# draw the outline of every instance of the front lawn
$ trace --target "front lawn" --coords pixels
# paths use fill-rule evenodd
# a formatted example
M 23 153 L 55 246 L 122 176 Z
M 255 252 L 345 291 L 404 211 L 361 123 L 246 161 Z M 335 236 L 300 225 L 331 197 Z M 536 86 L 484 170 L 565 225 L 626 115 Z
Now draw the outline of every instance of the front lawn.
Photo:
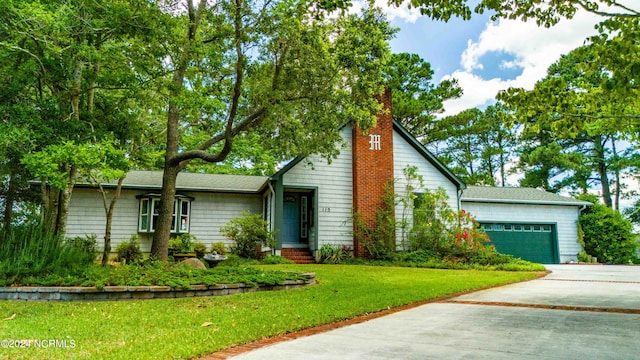
M 276 265 L 266 269 L 316 273 L 320 284 L 302 289 L 234 295 L 221 297 L 193 298 L 139 301 L 61 303 L 0 301 L 0 337 L 3 342 L 0 359 L 169 359 L 194 357 L 262 338 L 350 318 L 364 314 L 462 291 L 532 278 L 538 273 L 454 270 L 342 265 Z M 6 348 L 12 340 L 58 340 L 58 345 L 66 344 L 67 348 L 52 346 L 39 348 Z

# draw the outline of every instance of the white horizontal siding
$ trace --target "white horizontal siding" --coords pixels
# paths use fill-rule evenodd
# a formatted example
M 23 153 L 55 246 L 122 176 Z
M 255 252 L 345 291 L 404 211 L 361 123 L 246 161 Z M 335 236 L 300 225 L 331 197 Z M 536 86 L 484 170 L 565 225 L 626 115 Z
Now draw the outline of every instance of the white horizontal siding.
M 254 195 L 214 193 L 180 193 L 194 197 L 191 206 L 190 233 L 195 236 L 209 247 L 212 243 L 221 241 L 228 245 L 230 241 L 220 234 L 220 228 L 226 224 L 231 219 L 242 216 L 243 210 L 259 214 L 262 210 L 262 195 Z M 70 209 L 67 227 L 67 237 L 82 236 L 96 234 L 98 242 L 98 249 L 102 250 L 106 218 L 99 192 L 95 189 L 78 188 L 74 190 L 70 205 Z M 138 234 L 141 240 L 141 249 L 148 253 L 151 248 L 151 234 L 137 233 L 139 201 L 135 196 L 145 194 L 145 191 L 123 190 L 114 210 L 112 230 L 112 253 L 118 244 L 129 239 L 133 234 Z
M 487 203 L 467 202 L 463 201 L 461 207 L 476 217 L 479 222 L 501 222 L 544 223 L 556 224 L 558 244 L 561 264 L 572 261 L 577 261 L 577 255 L 581 248 L 577 241 L 578 237 L 577 232 L 577 223 L 579 215 L 579 208 L 576 206 L 565 206 L 543 205 Z
M 195 199 L 191 203 L 191 210 L 190 233 L 195 236 L 209 247 L 212 243 L 219 242 L 223 242 L 229 246 L 232 242 L 220 234 L 220 228 L 227 224 L 230 220 L 242 216 L 243 211 L 247 211 L 251 213 L 262 213 L 262 195 L 240 194 L 206 193 L 187 193 Z
M 106 222 L 106 217 L 100 193 L 97 189 L 81 188 L 76 188 L 73 192 L 70 205 L 66 236 L 68 237 L 83 236 L 94 234 L 97 236 L 98 244 L 98 250 L 102 251 L 104 244 L 104 238 Z M 111 235 L 111 242 L 112 252 L 114 252 L 117 245 L 123 241 L 129 240 L 132 235 L 137 233 L 139 200 L 134 197 L 142 192 L 137 191 L 123 190 L 114 210 Z M 141 248 L 145 251 L 150 251 L 151 241 L 141 237 Z
M 448 203 L 454 211 L 458 211 L 457 190 L 456 184 L 452 182 L 438 169 L 399 134 L 394 131 L 393 137 L 394 159 L 395 193 L 401 197 L 406 196 L 407 181 L 402 171 L 409 166 L 417 166 L 417 172 L 423 179 L 423 188 L 414 191 L 418 193 L 425 189 L 433 191 L 443 187 L 449 199 Z M 405 210 L 402 204 L 397 204 L 395 211 L 396 221 L 402 221 L 403 215 L 408 224 L 413 224 L 412 209 Z M 396 234 L 396 242 L 401 245 L 402 239 L 402 230 L 398 228 Z M 419 185 L 416 183 L 411 186 Z
M 341 136 L 346 142 L 339 155 L 329 163 L 324 159 L 318 156 L 310 156 L 297 164 L 283 175 L 283 185 L 291 187 L 299 186 L 314 187 L 319 188 L 316 197 L 318 204 L 318 221 L 317 232 L 318 246 L 320 247 L 324 244 L 329 244 L 353 246 L 351 213 L 353 205 L 352 189 L 353 185 L 352 168 L 351 127 L 345 126 L 342 130 Z

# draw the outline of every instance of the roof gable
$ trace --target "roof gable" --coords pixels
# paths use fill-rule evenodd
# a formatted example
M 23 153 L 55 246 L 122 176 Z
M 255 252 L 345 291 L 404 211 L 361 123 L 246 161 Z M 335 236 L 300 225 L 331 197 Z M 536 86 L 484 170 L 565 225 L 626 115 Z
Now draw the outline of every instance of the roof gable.
M 402 126 L 397 121 L 393 121 L 393 130 L 409 143 L 414 149 L 437 169 L 448 179 L 455 184 L 460 189 L 466 188 L 466 184 L 452 172 L 432 153 Z M 307 158 L 307 156 L 298 156 L 287 164 L 274 175 L 271 179 L 277 179 L 303 160 Z
M 393 129 L 404 139 L 423 157 L 428 161 L 448 179 L 458 187 L 458 189 L 464 189 L 468 186 L 448 168 L 418 140 L 412 135 L 397 121 L 393 121 Z

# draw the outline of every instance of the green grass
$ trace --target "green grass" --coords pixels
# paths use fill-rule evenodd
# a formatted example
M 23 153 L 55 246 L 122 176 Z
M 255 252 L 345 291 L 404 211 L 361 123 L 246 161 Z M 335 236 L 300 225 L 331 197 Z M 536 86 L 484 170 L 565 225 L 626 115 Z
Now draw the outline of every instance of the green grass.
M 264 267 L 270 270 L 305 271 L 316 272 L 320 284 L 302 289 L 271 292 L 253 293 L 218 297 L 139 301 L 58 303 L 0 301 L 0 339 L 74 340 L 76 347 L 69 349 L 54 348 L 40 349 L 32 348 L 0 349 L 0 359 L 169 359 L 194 357 L 262 338 L 350 318 L 363 314 L 425 300 L 452 293 L 531 278 L 535 273 L 459 270 L 441 270 L 410 268 L 341 265 L 278 265 Z

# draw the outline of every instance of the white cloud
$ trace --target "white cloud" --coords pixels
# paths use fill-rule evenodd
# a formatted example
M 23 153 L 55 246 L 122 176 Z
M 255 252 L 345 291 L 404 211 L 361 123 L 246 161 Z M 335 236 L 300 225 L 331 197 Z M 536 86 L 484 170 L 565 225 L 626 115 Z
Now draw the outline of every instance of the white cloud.
M 449 101 L 445 103 L 446 115 L 452 115 L 469 108 L 486 105 L 493 102 L 498 91 L 512 87 L 533 88 L 536 82 L 545 76 L 548 68 L 551 64 L 558 60 L 560 56 L 584 44 L 586 38 L 595 34 L 594 25 L 604 19 L 584 12 L 580 12 L 572 19 L 563 21 L 551 28 L 538 27 L 534 22 L 524 22 L 516 20 L 500 20 L 496 22 L 488 23 L 476 42 L 469 40 L 467 48 L 461 55 L 460 60 L 461 68 L 443 78 L 457 78 L 465 94 L 459 99 Z M 512 59 L 501 64 L 503 68 L 522 68 L 522 73 L 514 79 L 506 80 L 498 78 L 490 79 L 483 79 L 473 73 L 484 68 L 481 59 L 484 55 L 493 52 L 511 55 Z

